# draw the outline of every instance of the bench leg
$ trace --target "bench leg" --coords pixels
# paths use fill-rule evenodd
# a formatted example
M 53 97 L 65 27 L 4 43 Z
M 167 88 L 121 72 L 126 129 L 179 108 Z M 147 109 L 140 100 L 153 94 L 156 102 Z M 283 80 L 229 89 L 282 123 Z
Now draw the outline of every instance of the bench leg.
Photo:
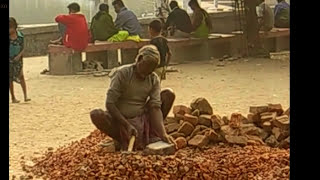
M 107 69 L 108 67 L 108 55 L 107 51 L 103 51 L 105 52 L 94 52 L 86 53 L 86 60 L 93 61 L 97 61 L 101 63 L 104 69 Z
M 191 61 L 195 61 L 208 60 L 209 58 L 209 53 L 208 55 L 209 46 L 207 42 L 200 44 L 196 45 L 186 46 L 181 47 L 173 46 L 169 47 L 172 53 L 172 57 L 171 62 L 182 63 L 180 62 Z
M 119 66 L 118 59 L 118 51 L 116 50 L 108 50 L 107 53 L 107 68 L 110 69 L 114 68 Z
M 66 53 L 49 53 L 49 70 L 51 75 L 73 75 L 82 70 L 82 64 L 81 53 L 68 54 Z
M 138 53 L 138 49 L 122 49 L 121 52 L 121 65 L 130 64 L 135 62 L 135 59 Z
M 290 36 L 286 36 L 288 37 L 277 37 L 275 40 L 275 49 L 277 52 L 286 50 L 290 50 Z

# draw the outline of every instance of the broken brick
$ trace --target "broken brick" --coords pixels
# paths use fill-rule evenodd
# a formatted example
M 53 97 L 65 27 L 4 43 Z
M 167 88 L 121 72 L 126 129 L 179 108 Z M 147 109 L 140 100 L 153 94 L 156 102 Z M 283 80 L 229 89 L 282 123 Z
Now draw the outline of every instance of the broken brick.
M 198 124 L 198 117 L 190 115 L 191 114 L 185 114 L 184 117 L 184 121 L 191 123 L 194 127 L 195 126 Z
M 290 148 L 290 137 L 289 137 L 285 139 L 279 143 L 278 148 L 290 149 L 288 148 Z
M 263 123 L 262 126 L 263 130 L 268 131 L 266 132 L 271 132 L 272 130 L 272 125 L 270 121 L 267 121 Z
M 288 137 L 290 135 L 289 132 L 290 131 L 283 130 L 279 128 L 275 127 L 272 129 L 272 132 L 276 138 L 278 142 L 279 140 L 279 142 L 281 141 Z
M 208 127 L 211 127 L 212 122 L 211 119 L 211 115 L 200 115 L 199 120 L 199 122 L 197 122 L 201 125 L 204 125 Z
M 212 115 L 213 113 L 212 107 L 211 106 L 208 101 L 204 98 L 197 98 L 192 101 L 191 105 L 190 105 L 193 110 L 198 109 L 200 112 L 200 114 L 205 114 Z
M 223 116 L 222 119 L 222 120 L 224 124 L 224 125 L 228 125 L 230 120 L 229 119 L 227 116 Z
M 224 123 L 219 115 L 212 115 L 211 118 L 212 128 L 215 130 L 217 130 L 221 128 L 222 125 L 223 127 Z
M 268 112 L 269 109 L 268 106 L 252 106 L 249 108 L 249 112 L 253 114 L 258 114 L 266 112 Z
M 275 112 L 264 112 L 266 113 L 261 113 L 260 115 L 262 123 L 263 122 L 268 121 L 272 121 L 273 120 L 277 117 L 277 113 Z
M 277 127 L 283 130 L 289 130 L 290 126 L 289 117 L 286 115 L 281 116 L 277 117 L 274 121 L 272 121 L 273 126 Z
M 189 137 L 192 138 L 196 135 L 201 131 L 201 127 L 199 125 L 195 127 L 193 131 Z
M 290 108 L 289 108 L 282 114 L 284 115 L 288 115 L 286 116 L 290 117 Z
M 266 144 L 271 147 L 277 147 L 279 143 L 278 142 L 275 136 L 274 135 L 270 135 L 265 141 Z
M 277 113 L 277 117 L 278 116 L 282 115 L 284 111 L 281 105 L 282 104 L 268 104 L 269 112 L 276 112 Z
M 230 127 L 235 128 L 240 128 L 241 124 L 242 116 L 240 113 L 232 113 L 229 124 Z
M 180 125 L 177 123 L 172 123 L 165 126 L 165 128 L 167 133 L 171 133 L 179 129 Z
M 192 132 L 194 130 L 194 126 L 190 123 L 188 122 L 184 122 L 180 127 L 178 130 L 178 133 L 182 133 L 186 135 L 184 136 L 189 136 Z
M 191 115 L 198 117 L 200 116 L 200 111 L 197 109 L 193 111 Z
M 236 129 L 232 128 L 228 125 L 221 126 L 221 130 L 220 128 L 219 134 L 220 134 L 224 137 L 226 135 L 231 135 L 236 136 L 240 135 L 241 132 L 240 129 Z
M 181 149 L 186 147 L 187 146 L 187 142 L 185 138 L 183 137 L 179 137 L 175 140 L 176 146 L 177 144 L 177 149 Z
M 201 148 L 205 146 L 209 143 L 209 141 L 208 137 L 207 137 L 203 135 L 196 135 L 196 136 L 189 140 L 188 143 L 189 145 L 194 146 Z
M 182 105 L 175 105 L 173 108 L 173 114 L 176 114 L 174 115 L 178 114 L 183 115 L 187 114 L 191 114 L 191 109 L 186 106 Z
M 168 135 L 172 136 L 174 139 L 175 139 L 179 137 L 185 137 L 185 134 L 184 133 L 174 132 Z
M 220 137 L 219 139 L 219 134 L 217 134 L 214 130 L 210 129 L 207 129 L 204 133 L 205 136 L 208 137 L 209 140 L 213 142 L 218 143 L 221 139 Z
M 247 137 L 243 136 L 234 136 L 226 135 L 225 138 L 226 141 L 231 144 L 234 144 L 242 146 L 246 146 L 247 145 L 247 141 L 248 141 Z

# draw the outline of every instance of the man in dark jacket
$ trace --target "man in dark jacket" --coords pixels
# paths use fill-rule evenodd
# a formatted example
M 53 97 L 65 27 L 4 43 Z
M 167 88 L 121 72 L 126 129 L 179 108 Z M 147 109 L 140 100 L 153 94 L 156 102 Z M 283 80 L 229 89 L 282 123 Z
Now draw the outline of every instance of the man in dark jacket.
M 168 17 L 165 25 L 165 29 L 170 28 L 171 28 L 171 36 L 179 38 L 183 38 L 190 37 L 190 33 L 192 32 L 192 26 L 190 18 L 186 11 L 178 7 L 178 5 L 177 1 L 171 1 L 169 5 L 172 11 L 171 12 Z
M 118 33 L 118 29 L 115 26 L 112 17 L 109 13 L 109 7 L 108 5 L 103 3 L 104 4 L 100 4 L 99 8 L 99 12 L 92 18 L 90 30 L 91 30 L 92 36 L 93 41 L 97 40 L 102 41 L 107 41 L 109 38 Z

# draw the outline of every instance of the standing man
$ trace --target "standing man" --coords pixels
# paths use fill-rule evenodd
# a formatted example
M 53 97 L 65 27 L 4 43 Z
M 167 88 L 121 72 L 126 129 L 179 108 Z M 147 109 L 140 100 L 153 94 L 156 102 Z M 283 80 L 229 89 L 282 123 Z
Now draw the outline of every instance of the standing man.
M 89 33 L 86 19 L 84 15 L 80 12 L 80 7 L 78 3 L 72 3 L 68 5 L 69 13 L 68 15 L 58 15 L 54 20 L 58 23 L 59 31 L 61 35 L 61 36 L 58 40 L 52 41 L 50 42 L 54 44 L 58 44 L 62 41 L 63 43 L 66 47 L 71 48 L 75 50 L 80 51 L 84 50 L 87 46 L 89 41 Z
M 106 112 L 100 109 L 94 110 L 90 113 L 91 119 L 94 125 L 101 131 L 105 133 L 113 139 L 116 146 L 116 150 L 127 150 L 129 140 L 132 135 L 136 137 L 134 148 L 140 150 L 150 143 L 161 140 L 169 142 L 169 138 L 164 127 L 163 121 L 167 116 L 173 104 L 176 95 L 171 90 L 167 89 L 162 91 L 160 89 L 160 81 L 158 76 L 153 72 L 159 64 L 160 56 L 159 52 L 155 46 L 151 45 L 148 45 L 141 48 L 136 58 L 136 63 L 119 67 L 111 79 L 110 87 L 107 92 L 106 105 Z
M 277 0 L 278 2 L 278 3 L 275 7 L 274 11 L 275 19 L 275 27 L 280 28 L 289 28 L 290 26 L 290 5 L 284 0 Z
M 169 15 L 165 25 L 165 29 L 169 28 L 170 30 L 171 28 L 171 34 L 170 36 L 177 38 L 186 38 L 190 37 L 190 33 L 192 32 L 192 26 L 190 18 L 186 11 L 178 7 L 178 5 L 177 1 L 171 1 L 169 5 L 171 9 L 171 11 Z

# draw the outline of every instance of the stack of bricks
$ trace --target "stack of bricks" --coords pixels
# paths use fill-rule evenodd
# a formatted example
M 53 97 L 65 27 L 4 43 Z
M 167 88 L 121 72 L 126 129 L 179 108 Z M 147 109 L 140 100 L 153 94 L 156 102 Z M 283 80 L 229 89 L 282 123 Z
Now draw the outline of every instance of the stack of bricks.
M 289 119 L 290 115 L 289 108 L 285 113 L 280 104 L 270 104 L 263 106 L 250 106 L 249 113 L 246 117 L 239 113 L 233 113 L 230 117 L 226 116 L 220 117 L 218 114 L 214 114 L 212 108 L 209 103 L 205 98 L 197 98 L 191 103 L 190 107 L 182 105 L 177 105 L 173 107 L 173 111 L 174 117 L 168 117 L 165 122 L 165 127 L 168 134 L 175 140 L 177 149 L 181 149 L 188 146 L 202 148 L 211 144 L 226 144 L 243 146 L 250 145 L 267 145 L 271 147 L 284 148 L 288 149 L 290 146 L 290 123 Z

